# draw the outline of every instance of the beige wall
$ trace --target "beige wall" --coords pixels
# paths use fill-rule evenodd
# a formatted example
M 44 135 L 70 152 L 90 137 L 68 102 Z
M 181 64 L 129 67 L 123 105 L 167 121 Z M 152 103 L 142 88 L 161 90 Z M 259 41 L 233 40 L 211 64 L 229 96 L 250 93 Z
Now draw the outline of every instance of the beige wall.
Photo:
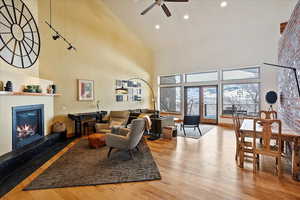
M 100 100 L 102 110 L 112 110 L 149 107 L 148 100 L 148 91 L 146 88 L 145 101 L 141 103 L 116 103 L 114 93 L 114 83 L 116 79 L 127 79 L 133 77 L 141 77 L 150 80 L 152 79 L 153 59 L 151 51 L 131 32 L 127 29 L 117 17 L 105 6 L 101 0 L 53 0 L 53 25 L 67 38 L 75 44 L 77 51 L 68 51 L 65 43 L 61 40 L 55 41 L 51 39 L 52 33 L 43 21 L 48 20 L 49 5 L 43 1 L 39 1 L 39 25 L 42 37 L 42 46 L 40 60 L 40 77 L 43 78 L 53 80 L 62 96 L 55 98 L 55 114 L 57 118 L 66 121 L 66 114 L 71 113 L 94 111 L 96 110 L 95 102 L 81 102 L 77 101 L 77 79 L 87 79 L 95 81 L 95 100 Z M 69 132 L 72 132 L 71 123 L 69 123 Z

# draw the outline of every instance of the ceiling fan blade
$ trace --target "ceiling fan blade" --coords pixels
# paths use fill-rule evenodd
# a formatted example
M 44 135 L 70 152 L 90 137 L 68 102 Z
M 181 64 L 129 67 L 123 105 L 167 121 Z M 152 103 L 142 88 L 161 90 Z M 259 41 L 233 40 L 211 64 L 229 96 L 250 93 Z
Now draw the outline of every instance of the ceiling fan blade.
M 189 2 L 189 0 L 163 0 L 166 2 Z
M 168 8 L 165 4 L 162 4 L 161 6 L 163 10 L 167 16 L 168 17 L 172 16 L 171 15 L 171 13 Z
M 156 5 L 158 4 L 156 2 L 152 4 L 141 13 L 141 15 L 144 15 L 148 12 Z

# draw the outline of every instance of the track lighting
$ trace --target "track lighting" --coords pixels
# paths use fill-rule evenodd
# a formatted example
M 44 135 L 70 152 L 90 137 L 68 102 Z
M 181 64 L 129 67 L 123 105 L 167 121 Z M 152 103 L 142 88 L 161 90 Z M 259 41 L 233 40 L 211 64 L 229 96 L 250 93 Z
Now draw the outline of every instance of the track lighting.
M 55 29 L 52 25 L 52 0 L 48 0 L 50 1 L 50 10 L 49 8 L 50 14 L 50 22 L 49 24 L 46 20 L 45 22 L 54 33 L 55 35 L 52 36 L 53 40 L 55 40 L 55 41 L 61 38 L 65 43 L 69 45 L 70 46 L 66 49 L 71 50 L 72 50 L 72 49 L 76 51 L 76 48 L 63 36 L 59 33 L 57 29 Z
M 53 40 L 57 40 L 61 38 L 64 42 L 68 44 L 70 46 L 66 49 L 71 50 L 75 50 L 76 52 L 76 48 L 64 37 L 49 23 L 46 21 L 45 22 L 49 27 L 51 30 L 55 32 L 55 35 L 52 36 Z
M 56 40 L 60 38 L 61 37 L 57 34 L 52 36 L 53 40 Z

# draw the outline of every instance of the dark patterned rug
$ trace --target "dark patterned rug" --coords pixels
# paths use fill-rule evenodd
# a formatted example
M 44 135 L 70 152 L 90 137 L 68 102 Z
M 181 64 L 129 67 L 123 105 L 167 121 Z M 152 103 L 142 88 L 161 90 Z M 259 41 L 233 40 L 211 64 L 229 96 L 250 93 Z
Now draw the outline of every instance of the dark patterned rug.
M 67 152 L 55 162 L 45 171 L 29 184 L 24 190 L 32 190 L 41 189 L 58 188 L 80 186 L 85 186 L 106 184 L 110 184 L 141 181 L 160 180 L 161 176 L 158 168 L 152 156 L 150 149 L 143 139 L 139 146 L 140 151 L 134 151 L 134 159 L 131 159 L 129 154 L 124 151 L 113 151 L 109 160 L 107 157 L 108 148 L 104 147 L 99 149 L 91 149 L 89 148 L 87 139 L 82 139 Z

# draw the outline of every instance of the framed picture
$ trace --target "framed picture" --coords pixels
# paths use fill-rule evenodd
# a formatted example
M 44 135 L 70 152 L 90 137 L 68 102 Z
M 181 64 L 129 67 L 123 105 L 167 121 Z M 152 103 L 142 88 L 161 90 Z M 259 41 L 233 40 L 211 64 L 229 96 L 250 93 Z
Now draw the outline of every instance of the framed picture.
M 123 102 L 123 95 L 116 95 L 116 101 L 119 102 Z
M 93 101 L 94 99 L 94 81 L 92 80 L 85 80 L 79 79 L 78 82 L 78 100 L 81 101 Z

